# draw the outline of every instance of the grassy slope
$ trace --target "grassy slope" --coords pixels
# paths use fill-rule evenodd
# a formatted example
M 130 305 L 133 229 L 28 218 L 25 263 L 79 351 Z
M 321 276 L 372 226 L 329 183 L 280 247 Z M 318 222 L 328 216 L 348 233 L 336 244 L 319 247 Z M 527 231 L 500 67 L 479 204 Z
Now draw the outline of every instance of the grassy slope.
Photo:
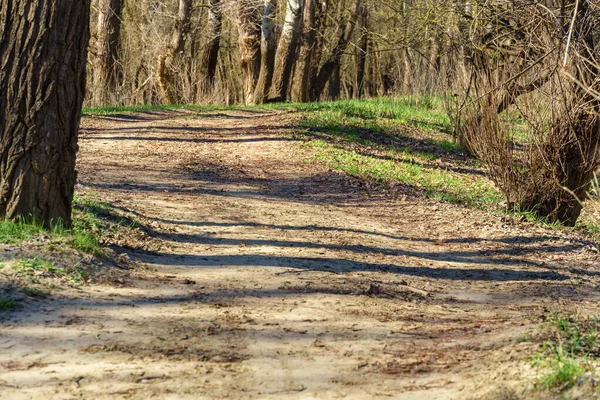
M 0 220 L 0 244 L 9 245 L 15 249 L 9 258 L 0 258 L 0 269 L 8 279 L 9 285 L 28 297 L 46 298 L 55 287 L 62 285 L 77 286 L 87 282 L 92 278 L 88 266 L 83 260 L 106 256 L 106 250 L 103 245 L 107 236 L 117 233 L 129 235 L 132 228 L 136 225 L 134 221 L 115 212 L 109 204 L 102 202 L 93 194 L 74 196 L 73 227 L 67 228 L 59 223 L 51 229 L 47 229 L 36 223 L 24 220 L 16 221 Z M 8 293 L 0 297 L 0 312 L 10 311 L 19 305 Z
M 330 167 L 370 181 L 376 184 L 390 184 L 397 183 L 410 186 L 416 192 L 438 200 L 479 208 L 486 208 L 497 205 L 502 199 L 492 182 L 485 177 L 478 163 L 466 155 L 454 141 L 450 131 L 450 124 L 439 101 L 434 98 L 419 102 L 408 99 L 386 99 L 345 101 L 333 103 L 323 103 L 308 107 L 300 124 L 305 130 L 304 134 L 313 138 L 309 146 L 316 150 L 316 158 L 324 162 Z

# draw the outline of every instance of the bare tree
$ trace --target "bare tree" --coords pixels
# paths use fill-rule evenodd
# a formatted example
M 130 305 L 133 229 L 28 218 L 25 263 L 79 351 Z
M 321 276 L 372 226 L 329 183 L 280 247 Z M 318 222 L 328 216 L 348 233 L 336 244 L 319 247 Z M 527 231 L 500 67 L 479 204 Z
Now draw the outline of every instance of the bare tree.
M 175 26 L 173 30 L 171 40 L 164 52 L 158 58 L 156 70 L 156 79 L 162 103 L 172 104 L 177 103 L 179 99 L 175 85 L 175 78 L 172 64 L 178 55 L 183 52 L 188 38 L 191 26 L 192 4 L 192 0 L 179 0 L 179 8 Z
M 346 50 L 354 31 L 356 25 L 357 15 L 359 14 L 361 5 L 361 0 L 356 0 L 354 9 L 351 15 L 345 17 L 346 21 L 341 24 L 341 27 L 337 42 L 328 60 L 322 65 L 312 83 L 310 94 L 311 101 L 317 101 L 320 97 L 327 83 L 340 64 L 342 56 Z
M 240 0 L 238 5 L 239 41 L 241 66 L 243 77 L 243 84 L 244 100 L 245 104 L 255 104 L 255 92 L 260 73 L 261 65 L 261 22 L 263 13 L 260 7 L 256 7 L 256 1 L 252 0 Z
M 88 0 L 75 1 L 67 0 L 32 0 L 14 1 L 0 0 L 0 62 L 2 66 L 0 77 L 0 216 L 14 219 L 21 216 L 34 218 L 48 226 L 60 222 L 70 224 L 72 201 L 76 179 L 75 164 L 80 114 L 85 92 L 85 71 L 89 34 L 90 4 Z
M 98 7 L 97 36 L 96 45 L 96 54 L 93 72 L 94 91 L 93 96 L 93 103 L 96 107 L 108 104 L 111 99 L 111 94 L 116 89 L 117 75 L 118 75 L 116 65 L 118 58 L 118 50 L 121 25 L 122 0 L 100 0 Z
M 262 104 L 268 100 L 268 96 L 272 83 L 275 65 L 275 57 L 277 49 L 277 39 L 275 29 L 276 28 L 274 19 L 278 0 L 265 0 L 261 29 L 262 33 L 261 40 L 261 63 L 260 72 L 255 92 L 255 103 Z
M 273 89 L 273 101 L 285 101 L 287 97 L 296 51 L 299 38 L 304 6 L 304 0 L 287 0 L 287 8 L 284 25 L 282 31 L 276 56 Z
M 360 11 L 359 16 L 360 32 L 361 36 L 357 48 L 358 52 L 357 56 L 356 97 L 360 98 L 363 96 L 364 88 L 363 86 L 365 74 L 369 39 L 369 9 L 363 6 Z
M 509 4 L 498 2 L 479 3 L 477 16 L 466 16 L 478 19 L 472 24 L 475 41 L 470 48 L 472 72 L 465 98 L 467 117 L 463 119 L 461 132 L 469 147 L 487 166 L 496 182 L 507 196 L 510 205 L 518 209 L 533 211 L 544 217 L 574 226 L 582 209 L 582 202 L 587 197 L 593 175 L 600 165 L 600 128 L 599 124 L 600 100 L 592 94 L 598 91 L 598 75 L 597 30 L 598 10 L 592 10 L 588 1 L 570 0 L 549 1 L 545 4 L 516 0 Z M 526 128 L 517 132 L 513 122 L 515 114 L 526 122 Z
M 205 75 L 205 90 L 213 86 L 216 72 L 222 29 L 222 0 L 209 0 L 208 9 L 208 38 L 202 58 L 202 69 Z
M 315 76 L 317 71 L 316 64 L 319 62 L 323 45 L 323 34 L 322 30 L 323 24 L 323 20 L 328 10 L 329 0 L 323 0 L 319 6 L 319 0 L 306 0 L 303 25 L 303 39 L 297 63 L 294 90 L 292 94 L 293 101 L 300 102 L 309 102 L 309 92 L 311 83 Z

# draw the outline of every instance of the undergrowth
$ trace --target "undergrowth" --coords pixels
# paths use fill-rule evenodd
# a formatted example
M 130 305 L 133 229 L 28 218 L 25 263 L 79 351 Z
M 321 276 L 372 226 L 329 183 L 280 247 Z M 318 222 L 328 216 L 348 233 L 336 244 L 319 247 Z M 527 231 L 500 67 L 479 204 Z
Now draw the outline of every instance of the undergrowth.
M 538 370 L 538 376 L 534 383 L 535 389 L 566 393 L 571 389 L 577 387 L 581 388 L 587 386 L 593 388 L 597 386 L 597 377 L 596 370 L 600 365 L 597 360 L 600 355 L 600 324 L 598 318 L 582 318 L 574 315 L 564 316 L 558 313 L 553 313 L 546 326 L 546 340 L 541 344 L 539 352 L 532 360 L 532 366 Z M 590 389 L 597 395 L 598 389 Z

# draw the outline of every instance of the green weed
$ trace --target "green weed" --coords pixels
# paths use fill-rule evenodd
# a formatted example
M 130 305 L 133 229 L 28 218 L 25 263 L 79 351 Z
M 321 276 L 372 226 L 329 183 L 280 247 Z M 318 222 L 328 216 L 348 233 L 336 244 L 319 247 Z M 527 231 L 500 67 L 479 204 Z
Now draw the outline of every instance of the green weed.
M 559 221 L 554 221 L 544 217 L 539 216 L 538 214 L 532 211 L 521 211 L 518 210 L 514 211 L 509 211 L 511 214 L 521 218 L 528 222 L 543 225 L 551 229 L 557 230 L 567 228 Z
M 16 268 L 17 274 L 22 276 L 39 277 L 48 277 L 61 279 L 72 284 L 78 285 L 87 282 L 89 279 L 89 273 L 86 271 L 77 267 L 69 268 L 60 267 L 49 261 L 40 257 L 34 257 L 30 258 L 25 258 L 18 260 Z M 36 278 L 35 283 L 40 282 Z
M 0 298 L 0 312 L 13 310 L 16 306 L 14 300 L 10 299 L 8 299 Z
M 549 319 L 550 336 L 548 340 L 542 344 L 539 352 L 531 363 L 541 371 L 536 383 L 537 388 L 567 390 L 584 381 L 587 375 L 593 372 L 595 363 L 600 353 L 599 323 L 597 318 L 580 319 L 576 317 L 564 317 L 554 312 Z
M 23 241 L 31 238 L 46 230 L 39 224 L 28 222 L 23 219 L 19 219 L 18 221 L 0 220 L 0 243 L 18 245 Z
M 30 297 L 39 298 L 46 298 L 48 297 L 48 293 L 38 289 L 29 287 L 23 287 L 22 289 L 21 287 L 21 292 Z

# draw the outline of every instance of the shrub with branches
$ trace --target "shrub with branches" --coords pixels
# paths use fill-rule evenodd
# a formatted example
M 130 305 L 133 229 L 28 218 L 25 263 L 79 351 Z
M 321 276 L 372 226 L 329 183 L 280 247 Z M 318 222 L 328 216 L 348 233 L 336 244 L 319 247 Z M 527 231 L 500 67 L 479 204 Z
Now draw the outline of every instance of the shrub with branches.
M 458 133 L 468 149 L 486 165 L 492 177 L 506 196 L 510 207 L 535 212 L 542 217 L 574 226 L 580 214 L 583 202 L 587 197 L 593 175 L 600 165 L 598 149 L 600 142 L 599 118 L 600 100 L 593 94 L 598 86 L 598 57 L 596 42 L 599 32 L 597 8 L 587 0 L 557 0 L 541 2 L 516 0 L 512 1 L 475 2 L 473 8 L 467 9 L 464 17 L 470 22 L 470 40 L 467 53 L 471 71 L 455 120 L 459 126 Z

